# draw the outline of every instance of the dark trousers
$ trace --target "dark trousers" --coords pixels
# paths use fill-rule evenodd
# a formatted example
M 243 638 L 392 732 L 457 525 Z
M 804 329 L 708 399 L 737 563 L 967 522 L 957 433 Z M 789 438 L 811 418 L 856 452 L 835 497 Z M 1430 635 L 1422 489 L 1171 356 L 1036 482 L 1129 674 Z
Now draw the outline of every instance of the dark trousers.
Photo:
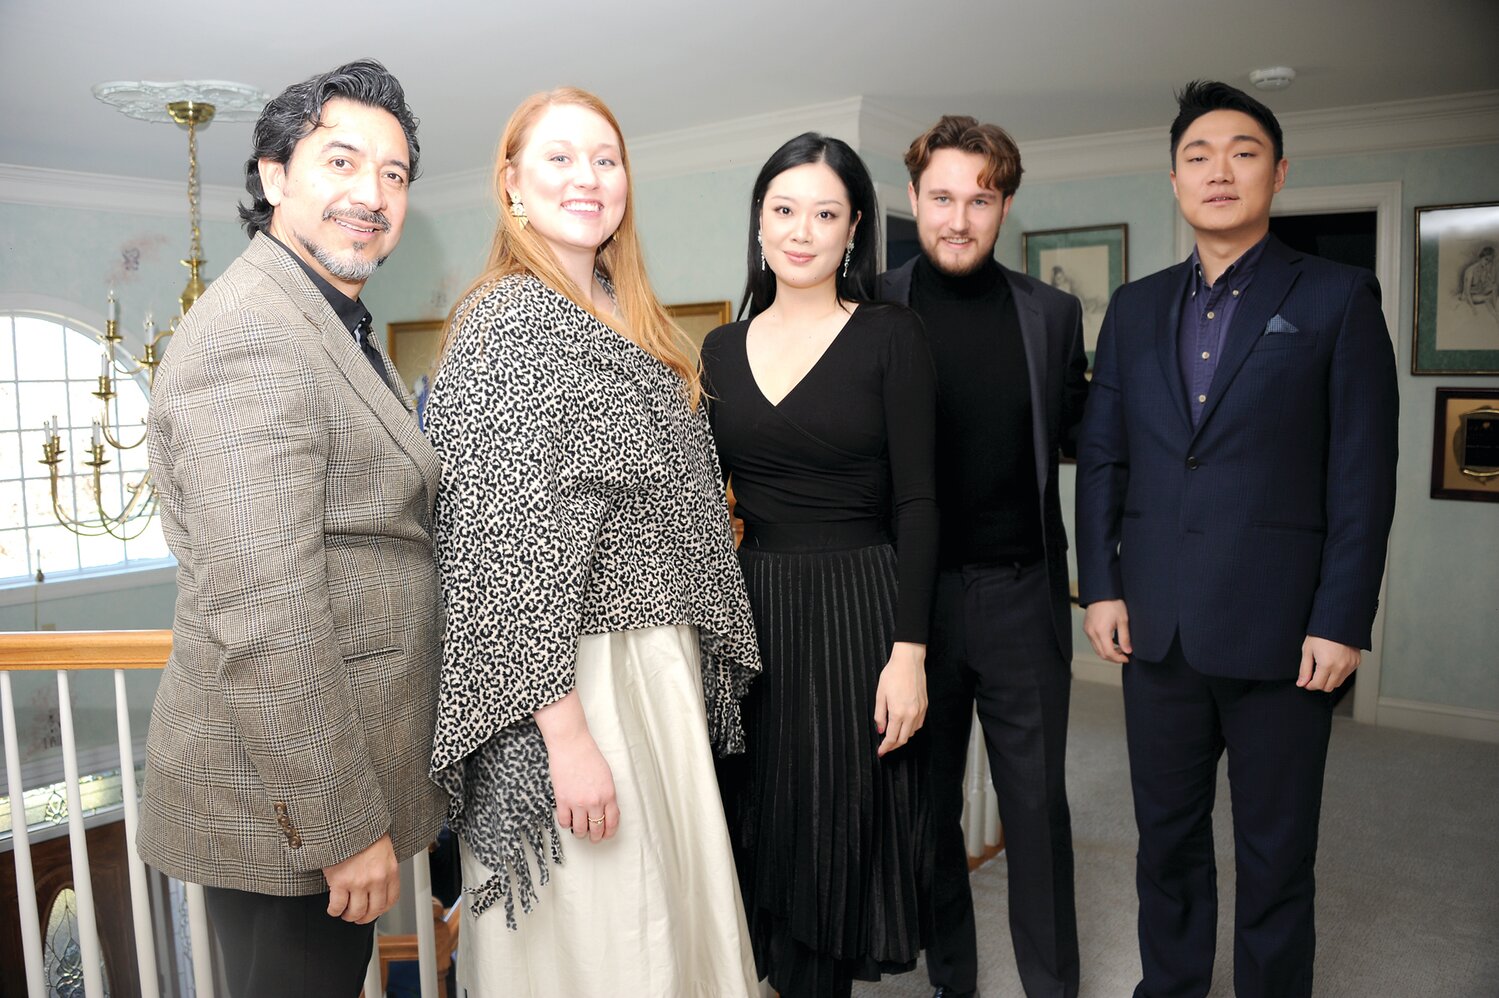
M 1311 995 L 1315 934 L 1313 912 L 1315 854 L 1332 703 L 1328 694 L 1297 689 L 1293 681 L 1240 680 L 1205 676 L 1188 665 L 1175 641 L 1163 663 L 1133 661 L 1122 668 L 1131 777 L 1139 839 L 1137 856 L 1138 924 L 1143 974 L 1136 998 L 1187 998 L 1209 993 L 1215 952 L 1218 900 L 1211 821 L 1219 759 L 1226 747 L 1235 839 L 1236 889 L 1234 975 L 1237 998 L 1296 998 Z
M 358 998 L 373 951 L 375 924 L 357 925 L 327 915 L 328 893 L 294 897 L 281 897 L 206 886 L 204 892 L 208 915 L 218 941 L 226 979 L 232 998 Z
M 930 739 L 929 789 L 933 820 L 934 856 L 931 936 L 926 955 L 930 982 L 960 992 L 976 988 L 976 933 L 966 851 L 961 827 L 964 773 L 974 705 L 982 727 L 1005 838 L 1009 880 L 1008 904 L 1010 931 L 1022 983 L 1029 998 L 1078 995 L 1079 977 L 1072 844 L 1064 771 L 1071 675 L 1056 636 L 1045 562 L 1025 567 L 971 567 L 939 574 L 926 664 L 929 706 L 925 727 Z

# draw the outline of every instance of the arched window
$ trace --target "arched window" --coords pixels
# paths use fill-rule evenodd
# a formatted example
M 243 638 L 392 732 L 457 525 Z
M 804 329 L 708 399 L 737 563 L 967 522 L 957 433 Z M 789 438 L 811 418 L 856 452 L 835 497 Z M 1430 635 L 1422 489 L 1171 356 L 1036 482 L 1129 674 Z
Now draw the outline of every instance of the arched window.
M 155 518 L 137 537 L 139 522 L 122 531 L 129 538 L 79 536 L 60 524 L 54 512 L 49 468 L 42 463 L 45 422 L 55 419 L 64 452 L 59 467 L 58 501 L 65 512 L 85 517 L 98 514 L 90 486 L 92 471 L 88 466 L 93 422 L 102 418 L 104 404 L 92 394 L 98 387 L 103 350 L 95 330 L 59 314 L 29 310 L 0 310 L 0 585 L 34 578 L 39 568 L 49 576 L 149 562 L 156 565 L 170 556 Z M 143 435 L 148 396 L 141 384 L 129 377 L 115 376 L 108 418 L 122 444 L 140 444 L 124 451 L 106 445 L 101 477 L 102 504 L 107 515 L 120 512 L 128 498 L 128 489 L 145 475 L 149 461 Z

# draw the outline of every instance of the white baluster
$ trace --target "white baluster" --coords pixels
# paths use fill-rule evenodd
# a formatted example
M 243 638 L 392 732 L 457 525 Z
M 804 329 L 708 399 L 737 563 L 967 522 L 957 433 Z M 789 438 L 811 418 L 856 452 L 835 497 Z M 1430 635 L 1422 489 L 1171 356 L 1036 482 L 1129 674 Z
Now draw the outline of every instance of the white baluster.
M 1001 838 L 1002 828 L 996 796 L 985 756 L 984 777 L 983 808 L 984 820 L 983 841 L 986 849 L 997 846 Z
M 57 673 L 59 696 L 59 712 L 68 808 L 69 843 L 72 863 L 73 889 L 76 897 L 80 952 L 86 996 L 100 996 L 104 994 L 101 970 L 101 956 L 89 865 L 82 807 L 68 673 L 60 669 Z
M 195 991 L 195 998 L 213 998 L 215 992 L 210 937 L 202 885 L 184 882 L 187 899 L 190 940 Z
M 145 869 L 135 847 L 138 824 L 138 808 L 133 753 L 124 670 L 118 668 L 114 673 L 117 722 L 121 768 L 121 787 L 136 950 L 142 998 L 159 998 L 159 991 Z
M 970 858 L 982 855 L 986 844 L 985 835 L 986 830 L 985 787 L 989 783 L 987 759 L 982 726 L 978 721 L 975 711 L 971 724 L 964 776 L 964 802 L 963 825 L 965 848 Z
M 384 998 L 384 992 L 381 987 L 380 958 L 378 936 L 378 930 L 376 930 L 370 962 L 367 966 L 362 998 Z
M 418 948 L 420 989 L 421 998 L 437 998 L 438 990 L 431 880 L 429 853 L 424 849 L 411 859 L 413 876 Z
M 24 798 L 24 791 L 10 674 L 0 670 L 0 726 L 3 730 L 9 794 L 11 806 L 12 838 L 26 986 L 28 998 L 46 998 L 43 975 L 41 936 Z

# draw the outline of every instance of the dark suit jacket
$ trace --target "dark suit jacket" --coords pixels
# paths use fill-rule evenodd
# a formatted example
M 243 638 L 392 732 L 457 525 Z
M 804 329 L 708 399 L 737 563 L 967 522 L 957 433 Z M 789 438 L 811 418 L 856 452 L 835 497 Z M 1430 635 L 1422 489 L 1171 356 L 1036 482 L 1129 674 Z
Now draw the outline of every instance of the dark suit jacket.
M 1161 661 L 1179 631 L 1185 660 L 1205 674 L 1254 679 L 1294 678 L 1307 634 L 1368 649 L 1394 504 L 1398 403 L 1394 356 L 1371 273 L 1293 251 L 1272 236 L 1226 337 L 1199 425 L 1191 424 L 1177 357 L 1177 331 L 1191 266 L 1187 261 L 1121 288 L 1113 298 L 1100 336 L 1091 393 L 1079 447 L 1077 501 L 1078 558 L 1081 602 L 1125 599 L 1135 657 Z
M 1081 305 L 1077 298 L 1023 274 L 1000 266 L 1012 290 L 1027 362 L 1032 410 L 1037 483 L 1056 634 L 1064 658 L 1071 659 L 1072 647 L 1066 529 L 1060 511 L 1058 488 L 1058 453 L 1074 456 L 1078 430 L 1089 388 L 1081 322 Z M 880 298 L 908 305 L 915 259 L 880 275 Z M 929 337 L 940 340 L 941 330 L 927 329 Z

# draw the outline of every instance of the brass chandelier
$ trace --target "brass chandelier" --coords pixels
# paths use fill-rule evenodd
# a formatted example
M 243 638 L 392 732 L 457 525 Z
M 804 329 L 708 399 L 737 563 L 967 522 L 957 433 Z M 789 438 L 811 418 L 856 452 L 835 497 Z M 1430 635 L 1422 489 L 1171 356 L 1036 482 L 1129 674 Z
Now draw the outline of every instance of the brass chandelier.
M 80 510 L 76 501 L 71 512 L 61 501 L 59 485 L 68 472 L 62 470 L 62 428 L 54 419 L 45 424 L 42 463 L 48 467 L 53 511 L 58 521 L 78 536 L 111 536 L 127 541 L 142 534 L 155 512 L 155 497 L 147 470 L 138 482 L 125 484 L 125 496 L 117 512 L 108 511 L 103 488 L 104 467 L 111 462 L 106 450 L 122 452 L 140 447 L 147 438 L 143 426 L 134 440 L 126 443 L 124 429 L 111 414 L 117 378 L 136 379 L 149 395 L 164 346 L 191 307 L 204 292 L 200 194 L 197 153 L 197 129 L 215 118 L 226 121 L 253 121 L 267 99 L 257 88 L 220 81 L 183 81 L 174 83 L 114 82 L 94 86 L 95 97 L 132 117 L 152 121 L 170 121 L 186 128 L 188 141 L 188 195 L 190 238 L 188 257 L 180 262 L 189 269 L 188 281 L 179 297 L 179 312 L 158 332 L 150 312 L 145 315 L 141 355 L 137 357 L 124 348 L 118 320 L 118 305 L 112 289 L 109 293 L 105 333 L 99 339 L 103 352 L 96 389 L 91 394 L 100 401 L 100 415 L 93 421 L 89 457 L 81 463 L 92 470 L 85 488 L 94 508 Z

